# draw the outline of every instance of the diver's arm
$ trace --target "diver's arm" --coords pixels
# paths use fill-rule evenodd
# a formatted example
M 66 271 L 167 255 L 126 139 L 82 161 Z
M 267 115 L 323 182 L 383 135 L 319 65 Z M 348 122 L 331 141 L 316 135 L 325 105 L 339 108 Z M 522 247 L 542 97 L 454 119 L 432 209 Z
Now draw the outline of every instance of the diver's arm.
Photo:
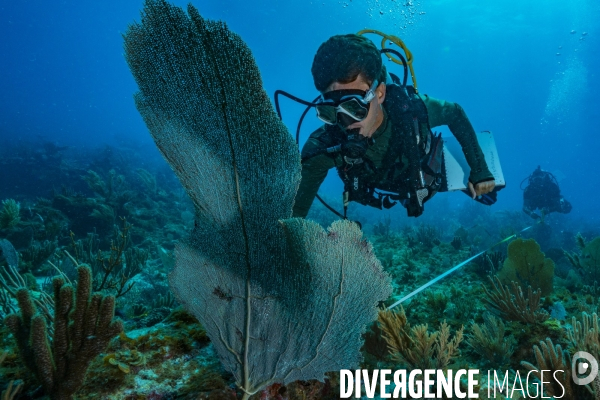
M 307 155 L 318 153 L 318 149 L 325 145 L 312 135 L 302 148 L 302 158 L 305 158 L 302 163 L 301 180 L 296 196 L 293 211 L 293 217 L 298 217 L 305 218 L 307 215 L 320 186 L 326 177 L 329 169 L 333 168 L 335 164 L 334 160 L 327 155 L 321 154 L 306 158 Z
M 471 169 L 469 180 L 475 185 L 482 182 L 494 180 L 492 173 L 489 170 L 483 153 L 478 143 L 476 134 L 469 120 L 461 106 L 456 103 L 449 102 L 432 98 L 426 95 L 420 95 L 426 106 L 428 113 L 429 123 L 432 128 L 438 126 L 447 125 L 460 144 L 468 164 Z
M 560 196 L 560 198 L 550 206 L 546 208 L 547 213 L 557 212 L 560 213 L 566 214 L 570 212 L 572 207 L 570 203 L 569 202 L 565 200 L 563 196 Z
M 561 196 L 561 202 L 560 213 L 567 214 L 571 212 L 572 208 L 572 206 L 570 202 L 569 202 Z
M 529 216 L 534 219 L 538 219 L 541 217 L 537 214 L 531 209 L 528 206 L 524 205 L 522 209 L 523 212 Z

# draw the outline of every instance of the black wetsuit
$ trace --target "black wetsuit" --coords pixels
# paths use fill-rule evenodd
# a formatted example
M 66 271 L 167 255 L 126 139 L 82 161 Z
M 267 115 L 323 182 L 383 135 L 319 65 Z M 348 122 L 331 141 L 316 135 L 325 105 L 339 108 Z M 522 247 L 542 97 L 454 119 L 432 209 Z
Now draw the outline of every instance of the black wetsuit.
M 435 99 L 425 95 L 419 95 L 427 109 L 428 123 L 431 128 L 443 125 L 447 125 L 460 144 L 468 164 L 471 169 L 469 179 L 474 184 L 495 179 L 488 168 L 488 167 L 473 128 L 463 109 L 456 103 Z M 340 153 L 330 154 L 322 150 L 319 155 L 308 159 L 302 163 L 302 177 L 295 201 L 293 212 L 294 217 L 306 217 L 320 186 L 325 179 L 329 169 L 343 165 L 343 158 Z M 390 143 L 393 131 L 391 121 L 384 107 L 384 120 L 372 136 L 374 143 L 369 146 L 365 157 L 371 161 L 376 169 L 382 166 L 390 148 Z M 331 146 L 327 138 L 327 131 L 324 126 L 311 134 L 301 151 L 303 157 L 311 153 Z M 426 137 L 428 129 L 424 123 L 421 127 L 422 131 L 422 137 Z M 385 182 L 380 182 L 379 188 L 385 190 Z M 404 156 L 402 164 L 407 168 L 408 164 Z
M 537 220 L 541 216 L 534 212 L 537 209 L 541 210 L 544 215 L 554 212 L 565 213 L 569 213 L 572 207 L 570 203 L 562 196 L 557 182 L 555 178 L 551 173 L 544 171 L 539 167 L 529 176 L 528 186 L 524 189 L 523 198 L 523 211 L 531 217 Z

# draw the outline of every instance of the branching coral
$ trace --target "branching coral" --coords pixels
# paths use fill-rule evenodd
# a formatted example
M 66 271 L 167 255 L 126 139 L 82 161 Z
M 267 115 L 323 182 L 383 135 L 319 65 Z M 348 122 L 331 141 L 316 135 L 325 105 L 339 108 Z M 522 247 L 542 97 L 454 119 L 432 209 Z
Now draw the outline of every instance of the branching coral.
M 151 309 L 142 304 L 138 303 L 131 305 L 127 313 L 127 316 L 132 319 L 138 319 L 147 316 L 150 310 Z
M 3 400 L 12 400 L 18 395 L 24 385 L 21 383 L 14 385 L 14 381 L 11 380 L 5 390 L 1 392 L 0 397 Z M 9 353 L 3 352 L 5 353 L 0 354 L 0 365 L 2 364 L 8 354 Z
M 425 301 L 431 313 L 435 315 L 440 318 L 443 317 L 445 311 L 450 301 L 450 297 L 443 291 L 438 291 L 428 290 L 425 294 Z
M 450 340 L 450 328 L 446 322 L 441 322 L 440 330 L 429 334 L 427 324 L 410 327 L 403 308 L 398 313 L 389 310 L 380 311 L 378 321 L 388 344 L 389 349 L 398 360 L 405 362 L 413 369 L 443 369 L 447 367 L 451 359 L 458 354 L 458 348 L 463 338 L 463 328 L 459 329 Z
M 382 361 L 386 359 L 390 353 L 388 347 L 387 342 L 384 337 L 382 330 L 380 327 L 379 322 L 375 321 L 371 326 L 365 333 L 364 336 L 365 341 L 362 350 L 368 354 L 374 357 L 376 361 Z
M 139 273 L 146 264 L 148 262 L 150 254 L 147 250 L 137 247 L 131 247 L 126 250 L 124 255 L 125 259 L 125 271 L 120 271 L 126 273 L 129 277 L 133 277 L 135 274 Z
M 496 274 L 500 269 L 504 262 L 506 257 L 504 256 L 502 252 L 498 251 L 486 251 L 482 257 L 487 266 L 488 273 L 492 274 Z
M 600 237 L 597 237 L 589 242 L 586 242 L 582 235 L 578 234 L 576 237 L 576 241 L 580 251 L 580 254 L 565 252 L 565 253 L 571 264 L 583 275 L 591 281 L 600 281 Z
M 24 384 L 20 383 L 18 385 L 14 385 L 14 381 L 10 381 L 6 389 L 7 390 L 2 391 L 1 395 L 0 395 L 2 400 L 12 400 L 16 398 L 16 397 L 20 392 Z
M 177 305 L 176 300 L 172 294 L 170 293 L 172 292 L 167 292 L 164 297 L 162 294 L 158 294 L 158 295 L 155 299 L 152 304 L 152 308 L 159 308 L 164 307 L 169 308 L 173 308 Z
M 4 239 L 0 239 L 0 252 L 8 263 L 7 267 L 0 269 L 0 286 L 2 293 L 0 296 L 0 301 L 2 305 L 3 313 L 7 314 L 15 311 L 11 298 L 18 299 L 17 293 L 21 289 L 25 290 L 29 287 L 27 275 L 21 275 L 18 270 L 19 260 L 18 253 L 10 242 Z M 38 308 L 47 321 L 52 321 L 54 313 L 54 302 L 51 296 L 42 290 L 32 301 Z
M 58 247 L 58 241 L 53 241 L 45 240 L 41 243 L 37 242 L 32 244 L 25 250 L 21 254 L 22 258 L 26 265 L 26 270 L 30 270 L 34 271 L 41 267 L 56 251 Z
M 89 233 L 86 241 L 79 240 L 75 242 L 73 232 L 71 238 L 74 255 L 73 260 L 74 264 L 84 263 L 89 264 L 92 271 L 94 291 L 110 290 L 117 297 L 123 296 L 131 290 L 134 284 L 129 280 L 142 270 L 142 266 L 147 262 L 149 256 L 147 251 L 141 249 L 129 247 L 130 243 L 129 231 L 131 226 L 126 219 L 121 218 L 123 225 L 121 229 L 115 228 L 114 236 L 117 239 L 111 242 L 110 251 L 104 252 L 98 249 L 98 235 Z
M 156 194 L 158 189 L 155 175 L 154 175 L 148 171 L 142 168 L 138 168 L 136 171 L 140 179 L 149 190 L 152 194 Z
M 387 239 L 389 237 L 391 230 L 391 217 L 387 214 L 382 221 L 381 218 L 373 227 L 373 231 L 374 235 L 378 236 L 382 236 L 382 237 Z
M 109 225 L 110 224 L 114 224 L 116 217 L 115 212 L 113 208 L 106 204 L 97 204 L 89 216 L 97 220 L 101 221 L 105 221 L 105 224 Z
M 572 380 L 571 359 L 568 352 L 563 350 L 559 344 L 555 346 L 549 337 L 544 341 L 540 341 L 540 346 L 535 345 L 533 348 L 537 366 L 522 360 L 521 365 L 531 372 L 542 384 L 544 389 L 544 395 L 559 398 L 572 400 L 591 399 L 593 391 L 588 385 L 584 386 L 574 385 Z M 542 371 L 545 376 L 542 378 Z
M 5 318 L 5 322 L 16 339 L 21 358 L 25 364 L 39 379 L 46 393 L 54 399 L 70 399 L 83 383 L 87 369 L 91 361 L 106 348 L 108 341 L 122 331 L 122 322 L 113 320 L 115 301 L 114 297 L 97 294 L 92 295 L 92 281 L 90 269 L 86 266 L 78 267 L 79 278 L 76 290 L 61 278 L 55 278 L 53 282 L 55 306 L 52 342 L 48 341 L 48 329 L 45 318 L 39 313 L 33 302 L 31 292 L 24 288 L 17 290 L 17 297 L 20 309 L 20 315 L 12 314 Z
M 453 240 L 450 243 L 454 249 L 458 251 L 459 250 L 462 248 L 463 244 L 462 240 L 460 236 L 454 236 Z
M 584 351 L 593 355 L 596 359 L 600 359 L 600 326 L 597 314 L 593 313 L 591 316 L 583 311 L 581 323 L 574 316 L 572 319 L 572 328 L 567 330 L 567 335 L 573 352 Z
M 493 287 L 492 291 L 488 290 L 483 284 L 482 286 L 487 296 L 483 300 L 486 305 L 493 313 L 498 315 L 507 320 L 518 321 L 526 323 L 541 323 L 549 318 L 549 314 L 544 310 L 540 308 L 541 290 L 532 291 L 531 286 L 528 287 L 528 293 L 526 298 L 523 294 L 522 288 L 516 282 L 512 281 L 509 286 L 503 285 L 497 277 L 492 278 L 488 277 Z
M 2 207 L 0 210 L 0 229 L 9 229 L 15 227 L 20 221 L 20 204 L 13 199 L 2 200 Z
M 473 322 L 472 327 L 472 334 L 467 336 L 467 344 L 484 359 L 484 363 L 489 364 L 495 368 L 499 368 L 509 362 L 514 349 L 514 338 L 505 339 L 505 326 L 501 320 L 488 313 L 484 313 L 484 324 L 478 324 Z
M 12 312 L 15 312 L 16 310 L 12 300 L 12 298 L 8 291 L 0 287 L 0 317 L 2 317 Z
M 107 185 L 105 181 L 101 178 L 99 174 L 94 171 L 88 170 L 86 175 L 81 178 L 86 181 L 90 189 L 103 197 L 108 198 L 110 197 L 110 185 Z
M 453 307 L 452 311 L 454 316 L 462 319 L 463 320 L 469 320 L 476 308 L 476 303 L 471 300 L 475 294 L 473 289 L 471 287 L 467 287 L 461 283 L 450 285 L 449 294 Z
M 86 181 L 90 189 L 108 201 L 112 200 L 115 195 L 123 190 L 125 183 L 125 177 L 122 175 L 117 175 L 116 170 L 110 170 L 108 178 L 106 181 L 98 174 L 92 170 L 88 170 L 86 175 L 81 178 Z
M 425 224 L 421 224 L 415 229 L 411 233 L 408 238 L 410 243 L 421 244 L 424 248 L 429 249 L 433 248 L 435 246 L 440 244 L 439 236 L 440 234 L 439 229 L 433 226 Z

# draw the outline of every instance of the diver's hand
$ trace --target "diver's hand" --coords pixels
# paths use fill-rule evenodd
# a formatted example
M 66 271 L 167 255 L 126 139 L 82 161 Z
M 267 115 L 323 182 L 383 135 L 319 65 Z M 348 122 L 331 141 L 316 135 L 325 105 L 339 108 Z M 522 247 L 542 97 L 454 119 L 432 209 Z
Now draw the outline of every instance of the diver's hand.
M 474 186 L 469 180 L 468 184 L 468 188 L 471 195 L 472 199 L 474 199 L 478 196 L 489 193 L 494 190 L 495 186 L 495 180 L 492 180 L 480 182 Z

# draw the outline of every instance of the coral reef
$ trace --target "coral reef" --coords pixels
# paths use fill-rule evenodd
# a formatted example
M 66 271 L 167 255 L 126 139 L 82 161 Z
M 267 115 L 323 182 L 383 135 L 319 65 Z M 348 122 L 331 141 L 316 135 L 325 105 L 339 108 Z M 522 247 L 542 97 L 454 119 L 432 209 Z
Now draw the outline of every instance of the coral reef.
M 136 171 L 140 179 L 146 186 L 152 194 L 156 194 L 158 190 L 157 184 L 156 182 L 156 178 L 153 174 L 146 170 L 142 168 L 138 168 Z
M 59 276 L 67 282 L 78 281 L 77 263 L 64 253 L 67 249 L 79 262 L 88 264 L 98 273 L 93 273 L 93 287 L 99 288 L 105 275 L 102 266 L 108 266 L 111 258 L 118 261 L 104 284 L 103 294 L 117 295 L 123 276 L 131 275 L 123 287 L 122 295 L 116 301 L 115 312 L 121 316 L 128 331 L 145 326 L 155 326 L 164 331 L 160 324 L 176 304 L 168 291 L 167 272 L 173 268 L 160 262 L 158 247 L 171 254 L 175 244 L 193 228 L 193 208 L 175 177 L 157 154 L 142 153 L 132 148 L 103 147 L 88 150 L 63 148 L 55 152 L 52 146 L 29 143 L 27 148 L 16 143 L 7 147 L 0 146 L 0 166 L 0 193 L 18 199 L 20 222 L 9 229 L 0 229 L 0 318 L 19 311 L 15 294 L 22 288 L 29 288 L 36 308 L 46 320 L 49 340 L 53 337 L 53 313 L 54 307 L 52 277 Z M 0 326 L 0 342 L 9 352 L 0 372 L 0 388 L 6 388 L 10 380 L 22 385 L 22 397 L 40 397 L 39 380 L 19 360 L 15 341 L 6 324 Z M 78 398 L 100 398 L 88 387 L 95 382 L 101 389 L 106 382 L 97 379 L 105 368 L 119 369 L 102 363 L 102 356 L 93 361 L 82 390 L 77 394 Z M 119 258 L 112 255 L 111 247 L 120 247 L 123 222 L 119 217 L 127 218 L 127 242 Z M 157 187 L 155 192 L 143 182 L 136 170 L 141 164 L 154 177 Z M 86 171 L 93 171 L 105 185 L 105 191 L 96 192 L 82 177 L 94 175 Z M 146 306 L 145 316 L 130 317 L 127 311 L 136 300 Z M 174 376 L 168 387 L 154 386 L 156 396 L 172 392 L 178 381 Z M 19 179 L 32 183 L 26 187 L 13 179 L 16 175 L 5 174 L 7 170 L 20 170 Z M 211 376 L 218 374 L 220 380 L 229 384 L 230 378 L 223 370 L 211 371 Z M 206 363 L 190 360 L 190 367 L 206 371 Z M 190 393 L 203 385 L 185 384 Z M 206 362 L 216 363 L 216 356 L 212 353 Z M 183 214 L 191 215 L 191 224 L 183 220 Z M 124 380 L 117 379 L 111 382 L 125 384 Z M 154 379 L 145 379 L 145 383 L 152 383 Z M 115 229 L 115 223 L 120 223 L 119 229 Z M 187 370 L 179 370 L 184 376 Z M 193 373 L 196 380 L 202 378 Z
M 204 48 L 216 37 L 218 54 L 196 52 L 203 66 L 186 71 L 187 62 L 162 65 L 155 83 L 142 84 L 135 100 L 156 142 L 130 142 L 122 135 L 117 146 L 65 147 L 39 139 L 14 141 L 0 145 L 0 262 L 0 319 L 10 314 L 39 323 L 36 342 L 46 358 L 38 364 L 44 368 L 63 369 L 54 339 L 62 334 L 55 324 L 55 305 L 63 326 L 66 317 L 54 296 L 53 278 L 62 280 L 61 292 L 79 282 L 78 263 L 91 267 L 91 291 L 100 290 L 102 296 L 115 296 L 114 312 L 122 319 L 124 331 L 95 353 L 75 395 L 79 400 L 106 399 L 261 399 L 296 400 L 339 399 L 339 368 L 394 369 L 440 366 L 444 369 L 481 368 L 479 398 L 487 398 L 487 388 L 497 385 L 485 377 L 485 369 L 506 371 L 510 381 L 531 371 L 564 369 L 567 374 L 556 373 L 566 392 L 564 398 L 583 400 L 597 397 L 599 380 L 584 388 L 574 384 L 569 374 L 573 353 L 585 350 L 600 359 L 599 309 L 600 305 L 600 231 L 594 219 L 552 214 L 526 231 L 533 221 L 519 210 L 501 210 L 469 201 L 438 195 L 418 221 L 407 220 L 395 210 L 381 211 L 350 203 L 348 217 L 362 224 L 363 232 L 350 225 L 321 230 L 310 221 L 299 228 L 287 219 L 299 168 L 293 140 L 276 118 L 250 52 L 222 24 L 202 21 L 192 7 L 187 15 L 173 8 L 168 16 L 174 24 L 182 21 Z M 329 317 L 340 335 L 323 336 L 330 354 L 353 354 L 335 365 L 323 360 L 315 379 L 274 376 L 272 382 L 253 374 L 256 369 L 270 367 L 266 353 L 284 354 L 280 347 L 258 342 L 299 335 L 280 329 L 298 322 L 320 324 Z M 0 389 L 3 399 L 33 399 L 43 397 L 49 381 L 21 360 L 19 344 L 35 359 L 31 335 L 18 341 L 8 325 L 0 322 Z M 361 298 L 370 288 L 351 286 L 383 271 L 392 278 L 391 295 L 369 300 L 373 310 L 385 308 L 441 274 L 482 251 L 486 253 L 403 303 L 403 310 L 370 323 L 364 333 L 361 328 L 368 319 L 343 296 Z M 162 36 L 151 44 L 178 53 L 191 48 L 153 14 L 145 13 L 137 29 L 150 22 Z M 368 259 L 360 273 L 346 265 L 348 274 L 328 287 L 326 278 L 342 276 L 340 264 L 319 264 L 329 256 L 345 262 L 357 255 Z M 183 292 L 206 298 L 204 326 L 180 305 L 193 309 Z M 317 201 L 308 216 L 326 228 L 338 218 Z M 562 386 L 548 382 L 545 372 L 544 381 L 530 382 L 530 391 L 545 384 L 544 396 L 561 396 Z M 157 105 L 164 97 L 182 99 L 198 88 L 198 98 L 181 105 L 175 99 L 166 113 Z M 307 330 L 302 343 L 290 342 L 290 352 L 307 353 L 315 346 Z M 168 274 L 178 269 L 177 300 L 170 290 Z M 340 195 L 323 196 L 335 209 L 342 209 Z M 245 311 L 238 304 L 250 305 L 249 334 L 245 336 Z M 190 148 L 198 160 L 179 162 Z M 261 307 L 268 298 L 280 303 L 281 308 Z M 165 8 L 163 1 L 149 1 L 154 12 Z M 219 82 L 217 70 L 231 78 L 231 82 Z M 251 117 L 231 109 L 256 109 Z M 230 325 L 211 325 L 210 319 L 227 320 Z M 301 306 L 314 310 L 300 316 L 295 309 Z M 45 348 L 40 333 L 43 320 L 46 325 Z M 523 238 L 498 244 L 513 234 Z M 246 158 L 247 153 L 262 155 L 260 160 Z M 204 270 L 181 273 L 200 264 Z M 143 59 L 138 67 L 154 68 Z M 337 325 L 336 311 L 346 319 Z M 303 361 L 281 358 L 291 365 Z M 74 327 L 75 309 L 68 315 Z M 460 342 L 464 324 L 466 345 Z M 244 105 L 237 107 L 243 89 Z M 252 385 L 244 387 L 244 373 Z M 175 170 L 161 158 L 162 151 Z M 250 363 L 236 362 L 248 355 Z M 339 349 L 348 342 L 353 350 Z M 248 290 L 233 291 L 232 284 Z M 332 295 L 338 287 L 344 295 Z
M 77 235 L 85 235 L 90 229 L 90 227 L 94 227 L 98 234 L 102 236 L 108 236 L 112 229 L 116 219 L 114 211 L 108 204 L 98 203 L 95 199 L 77 196 L 72 197 L 61 195 L 56 195 L 52 201 L 52 207 L 64 214 L 67 218 L 73 222 L 70 228 Z
M 0 288 L 0 312 L 2 316 L 19 311 L 14 295 L 23 287 L 29 288 L 36 307 L 47 321 L 48 337 L 52 338 L 53 288 L 51 282 L 54 274 L 67 281 L 78 281 L 77 263 L 65 254 L 65 250 L 95 270 L 93 286 L 99 287 L 111 258 L 116 261 L 111 278 L 118 284 L 128 265 L 136 266 L 138 272 L 127 281 L 124 290 L 133 284 L 129 291 L 116 299 L 115 311 L 122 319 L 126 333 L 110 341 L 106 351 L 93 359 L 76 397 L 81 400 L 135 398 L 239 398 L 244 395 L 236 386 L 236 378 L 224 368 L 206 331 L 194 317 L 180 309 L 169 290 L 167 278 L 175 263 L 175 246 L 198 225 L 195 209 L 166 165 L 147 163 L 146 155 L 108 147 L 80 157 L 69 150 L 62 151 L 64 186 L 29 196 L 27 192 L 15 194 L 0 181 L 3 192 L 20 201 L 20 223 L 10 229 L 0 229 L 0 272 L 9 289 Z M 570 354 L 583 349 L 594 350 L 597 337 L 593 314 L 598 312 L 600 289 L 593 279 L 593 244 L 599 230 L 569 222 L 560 235 L 553 233 L 552 246 L 544 253 L 556 263 L 553 291 L 539 299 L 535 314 L 551 313 L 551 317 L 542 322 L 528 323 L 527 319 L 511 317 L 510 312 L 522 313 L 518 305 L 529 307 L 528 288 L 522 285 L 520 291 L 509 283 L 502 285 L 510 314 L 497 311 L 493 317 L 488 314 L 494 309 L 489 303 L 494 287 L 485 281 L 484 276 L 497 273 L 504 263 L 508 246 L 498 245 L 458 271 L 403 304 L 405 316 L 412 323 L 408 335 L 416 325 L 428 325 L 429 329 L 418 338 L 430 344 L 433 330 L 444 319 L 451 333 L 466 325 L 465 341 L 451 358 L 446 368 L 468 367 L 510 370 L 510 380 L 527 370 L 520 361 L 539 366 L 532 348 L 535 344 L 545 358 L 540 341 L 549 338 Z M 491 213 L 474 208 L 439 210 L 447 215 L 444 221 L 425 214 L 417 223 L 405 223 L 394 216 L 352 208 L 352 216 L 361 219 L 383 268 L 393 279 L 393 295 L 379 306 L 389 305 L 431 279 L 525 226 L 515 213 Z M 41 396 L 39 380 L 21 362 L 14 338 L 5 324 L 0 324 L 0 342 L 7 354 L 0 373 L 0 388 L 6 390 L 10 382 L 21 387 L 19 395 L 27 399 Z M 305 399 L 336 399 L 339 393 L 338 376 L 328 371 L 323 382 L 312 380 L 274 383 L 256 393 L 252 398 Z M 380 321 L 375 321 L 364 334 L 361 369 L 412 367 L 398 352 L 390 352 Z M 89 175 L 88 170 L 94 171 L 106 187 L 113 178 L 112 194 L 106 197 L 94 190 L 80 177 Z M 53 206 L 55 197 L 57 203 L 87 204 L 86 212 L 98 211 L 93 217 Z M 326 210 L 321 214 L 317 204 L 312 214 L 322 225 L 330 225 L 333 215 Z M 419 228 L 423 234 L 433 230 L 436 236 L 426 247 L 416 236 Z M 122 247 L 124 224 L 120 217 L 127 218 L 126 243 L 119 258 L 110 249 Z M 578 392 L 577 386 L 574 390 L 576 399 L 594 398 L 588 389 Z M 486 388 L 494 383 L 482 379 L 479 389 L 480 397 L 486 399 Z M 231 295 L 221 285 L 212 295 L 227 298 Z M 436 359 L 435 343 L 414 354 L 433 352 L 431 358 Z M 116 295 L 117 289 L 104 284 L 104 294 Z M 34 166 L 42 176 L 47 166 L 39 163 Z M 104 205 L 114 210 L 115 215 L 103 214 Z M 472 216 L 467 221 L 460 216 L 465 212 Z M 563 351 L 566 365 L 570 356 Z M 479 283 L 486 282 L 487 292 Z M 136 171 L 142 165 L 146 172 Z
M 117 193 L 122 190 L 125 183 L 125 179 L 123 175 L 118 175 L 114 169 L 111 169 L 108 174 L 106 181 L 96 172 L 92 170 L 87 170 L 87 175 L 81 178 L 86 181 L 92 191 L 104 198 L 105 201 L 110 202 Z
M 0 230 L 0 271 L 10 291 L 0 287 L 0 314 L 5 315 L 19 311 L 14 295 L 21 287 L 28 287 L 38 310 L 47 321 L 48 337 L 52 338 L 53 289 L 51 282 L 53 274 L 74 282 L 78 279 L 77 263 L 64 253 L 66 249 L 78 262 L 91 264 L 94 287 L 101 287 L 105 267 L 115 260 L 111 278 L 117 285 L 128 266 L 135 266 L 138 273 L 130 277 L 123 289 L 133 286 L 116 300 L 115 311 L 122 319 L 126 334 L 111 340 L 106 351 L 93 359 L 77 396 L 80 400 L 134 398 L 239 398 L 244 395 L 236 386 L 236 378 L 224 368 L 206 331 L 194 317 L 177 308 L 177 302 L 169 291 L 167 275 L 174 267 L 176 243 L 186 237 L 198 222 L 195 210 L 166 164 L 149 164 L 145 155 L 107 147 L 81 157 L 67 150 L 60 152 L 66 166 L 61 172 L 64 186 L 28 197 L 28 192 L 14 194 L 0 182 L 3 192 L 20 201 L 20 222 L 12 228 Z M 420 332 L 419 340 L 431 344 L 432 329 L 444 319 L 451 333 L 466 325 L 465 342 L 451 358 L 446 368 L 469 367 L 510 370 L 510 380 L 527 370 L 520 361 L 540 366 L 531 350 L 535 344 L 543 357 L 544 350 L 539 341 L 549 338 L 571 354 L 581 349 L 594 349 L 596 337 L 594 314 L 598 312 L 600 289 L 593 279 L 594 263 L 587 274 L 585 267 L 593 261 L 593 240 L 599 233 L 596 229 L 569 223 L 560 235 L 553 233 L 552 247 L 544 253 L 556 263 L 552 293 L 539 297 L 535 314 L 551 313 L 552 317 L 542 322 L 528 323 L 527 319 L 511 317 L 510 312 L 520 313 L 519 304 L 525 306 L 525 314 L 531 314 L 527 286 L 515 289 L 510 282 L 503 286 L 508 314 L 498 311 L 490 317 L 493 286 L 486 283 L 487 293 L 480 283 L 489 274 L 495 274 L 502 266 L 507 253 L 506 245 L 497 246 L 452 275 L 403 304 L 405 316 L 411 323 L 409 335 L 415 325 L 427 325 L 429 330 Z M 394 215 L 386 215 L 351 207 L 352 216 L 361 219 L 383 268 L 393 279 L 393 295 L 379 306 L 389 305 L 429 280 L 525 226 L 515 213 L 491 213 L 474 208 L 461 209 L 453 214 L 450 207 L 444 221 L 425 215 L 417 222 L 398 225 Z M 39 379 L 22 364 L 13 336 L 4 324 L 0 324 L 0 342 L 7 354 L 0 373 L 0 388 L 7 389 L 10 381 L 21 386 L 19 396 L 31 398 L 41 395 Z M 339 393 L 338 376 L 328 372 L 324 382 L 313 380 L 274 383 L 256 393 L 252 398 L 313 399 L 335 399 Z M 365 332 L 360 368 L 413 368 L 398 352 L 390 352 L 380 323 L 376 321 Z M 316 205 L 311 213 L 323 226 L 332 223 L 332 214 Z M 86 171 L 94 171 L 106 188 L 93 190 L 81 177 L 91 175 Z M 414 354 L 432 354 L 433 364 L 436 358 L 436 343 L 414 349 Z M 480 398 L 486 398 L 486 388 L 494 383 L 483 380 L 479 388 Z M 118 286 L 104 284 L 104 294 L 117 295 Z M 589 389 L 579 392 L 574 388 L 576 399 L 592 398 Z M 426 245 L 416 236 L 419 231 L 426 236 L 429 232 L 435 235 Z M 212 295 L 227 298 L 231 295 L 222 285 Z M 85 205 L 76 212 L 68 211 L 68 204 Z M 45 166 L 39 162 L 33 166 L 43 175 Z M 465 212 L 472 216 L 467 221 L 460 216 Z M 577 237 L 571 232 L 583 232 Z

